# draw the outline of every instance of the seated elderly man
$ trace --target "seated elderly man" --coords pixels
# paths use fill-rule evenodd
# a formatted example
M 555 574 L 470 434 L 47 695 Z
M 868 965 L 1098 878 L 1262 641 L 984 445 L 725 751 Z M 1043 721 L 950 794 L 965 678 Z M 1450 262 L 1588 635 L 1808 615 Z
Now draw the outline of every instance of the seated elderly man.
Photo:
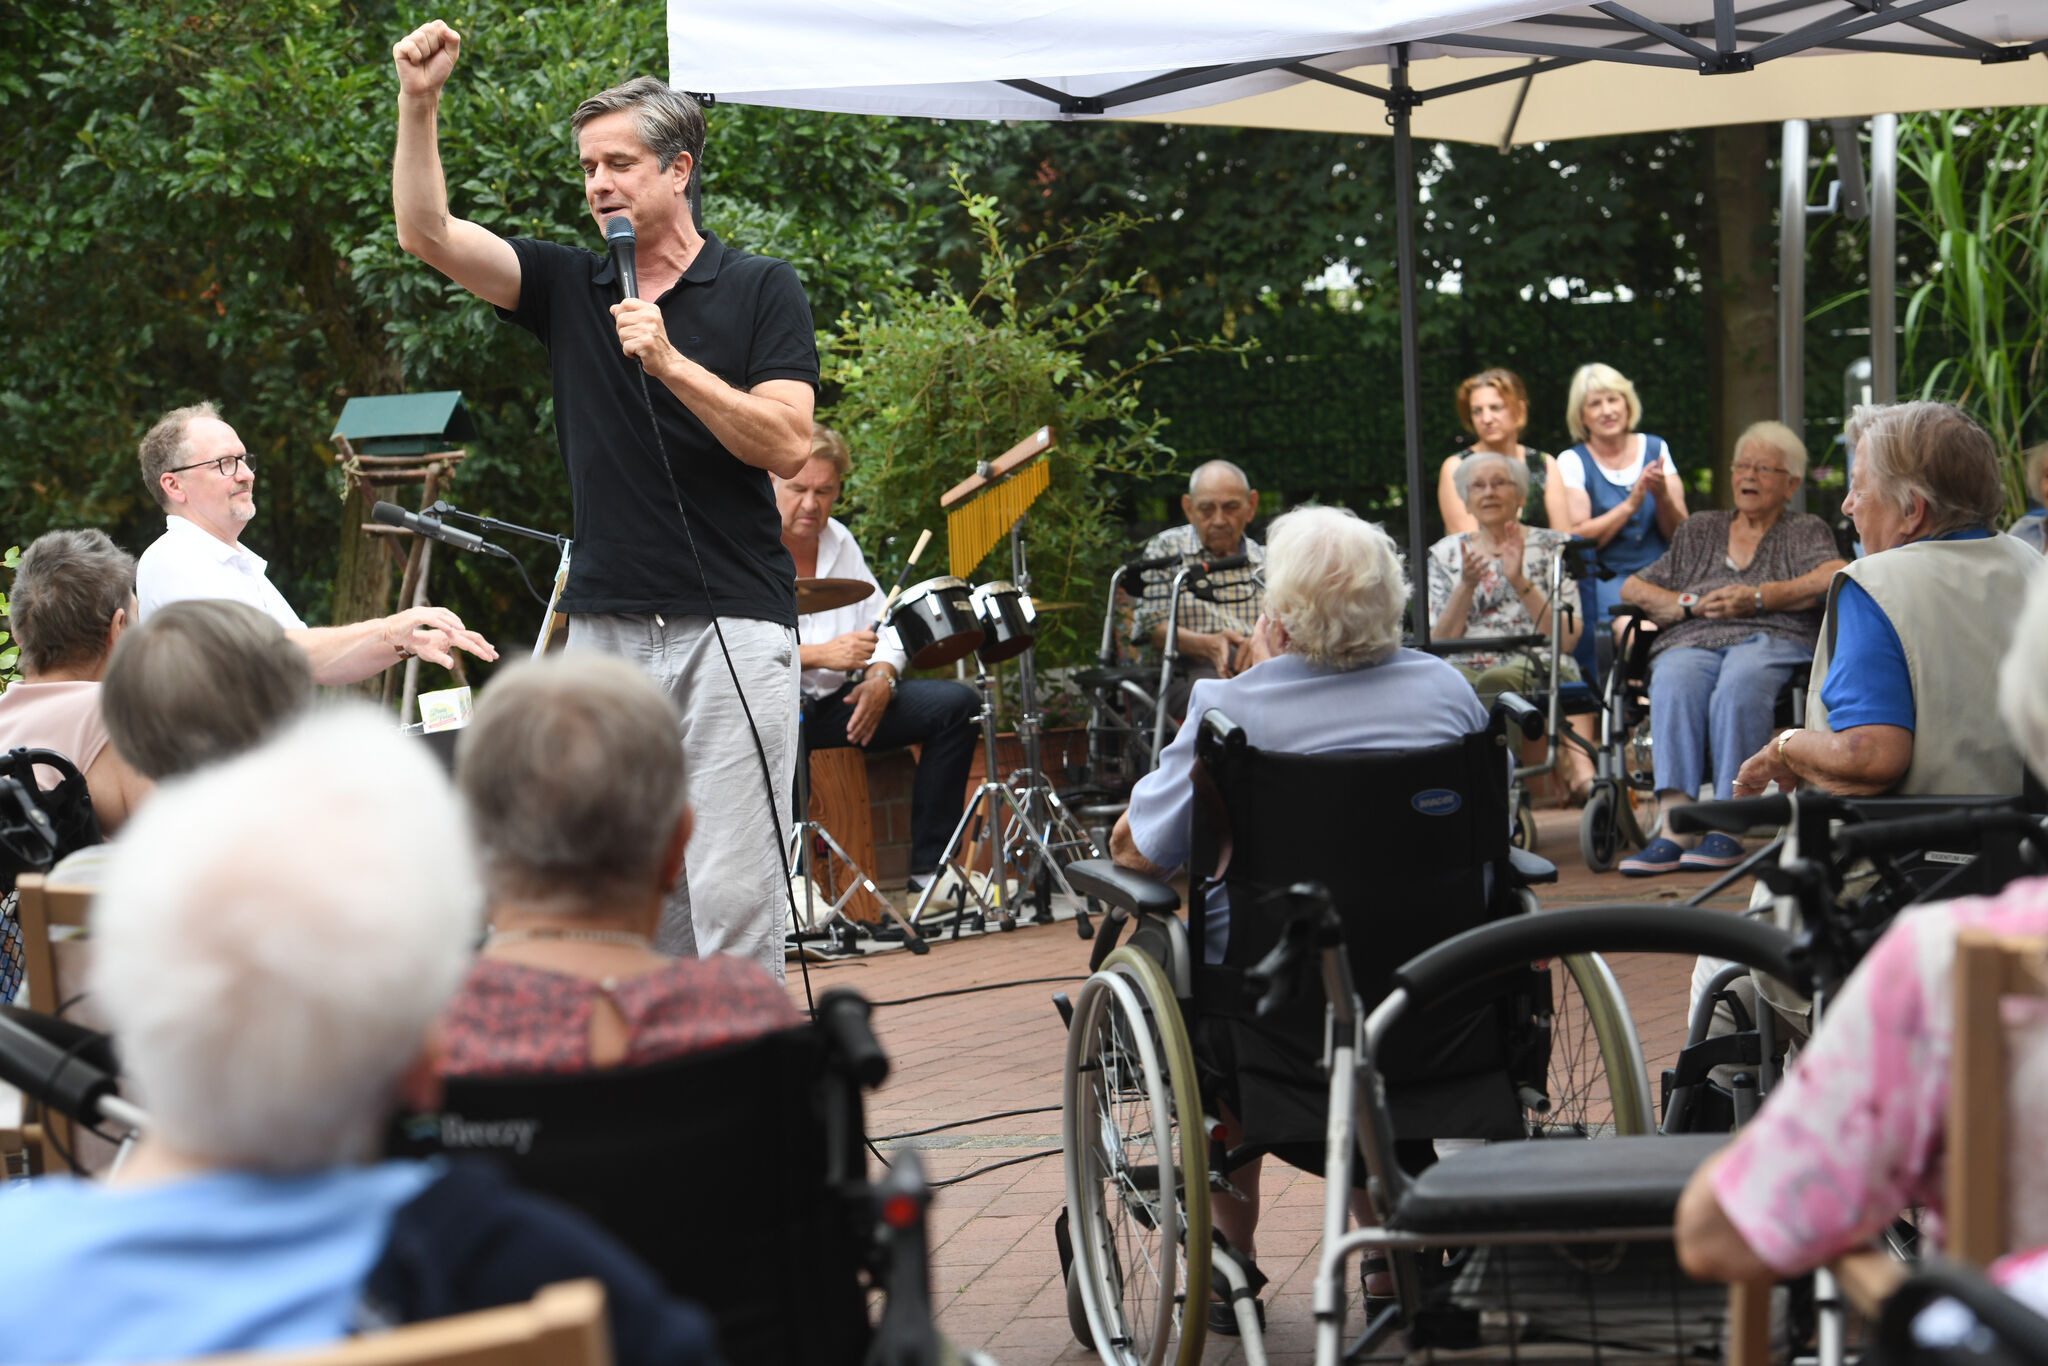
M 1949 1083 L 1954 1063 L 1952 968 L 1957 931 L 1968 927 L 2024 937 L 2048 934 L 2048 877 L 2017 881 L 1993 898 L 1971 898 L 1910 909 L 1897 919 L 1830 1002 L 1813 1039 L 1749 1125 L 1694 1176 L 1678 1204 L 1677 1250 L 1687 1271 L 1700 1278 L 1736 1281 L 1796 1275 L 1868 1242 L 1908 1206 L 1920 1205 L 1941 1214 Z M 2038 578 L 2018 618 L 2013 643 L 2000 669 L 1978 665 L 1998 678 L 2003 721 L 2037 772 L 2048 772 L 2048 580 Z M 2022 1248 L 2048 1246 L 2048 1185 L 2022 1180 L 2009 1213 L 2012 1244 Z M 2036 1134 L 2048 1119 L 2048 1096 L 2022 1088 L 2015 1092 L 2014 1132 Z
M 458 745 L 456 773 L 481 851 L 490 894 L 491 933 L 445 1016 L 443 1070 L 450 1075 L 528 1074 L 636 1064 L 735 1042 L 799 1022 L 780 985 L 754 960 L 730 955 L 675 959 L 652 947 L 665 896 L 680 876 L 692 822 L 685 791 L 685 757 L 677 745 L 671 704 L 644 672 L 612 656 L 575 652 L 513 667 L 492 679 Z
M 1842 795 L 2017 794 L 2023 789 L 2021 757 L 1998 723 L 1995 671 L 1989 667 L 2013 637 L 2013 610 L 2043 559 L 2020 542 L 1991 528 L 2004 503 L 1997 449 L 1979 425 L 1952 405 L 1924 401 L 1857 408 L 1846 429 L 1854 463 L 1843 509 L 1856 524 L 1865 556 L 1836 573 L 1814 657 L 1807 727 L 1781 733 L 1741 765 L 1733 795 L 1756 795 L 1773 781 L 1786 790 L 1803 783 Z
M 920 893 L 934 876 L 960 815 L 978 732 L 979 699 L 972 689 L 951 679 L 903 679 L 907 658 L 892 629 L 872 630 L 885 598 L 851 532 L 831 514 L 852 461 L 844 438 L 830 428 L 814 425 L 808 462 L 788 479 L 771 475 L 785 545 L 800 577 L 865 579 L 875 590 L 859 603 L 798 618 L 804 744 L 806 750 L 859 746 L 875 752 L 919 745 L 911 808 L 910 890 Z
M 1488 715 L 1462 674 L 1439 658 L 1400 647 L 1402 615 L 1409 592 L 1395 544 L 1384 531 L 1341 508 L 1310 506 L 1288 512 L 1273 522 L 1266 562 L 1265 613 L 1256 624 L 1255 640 L 1266 658 L 1234 677 L 1199 680 L 1189 695 L 1190 716 L 1219 708 L 1244 730 L 1251 745 L 1291 753 L 1398 751 L 1451 743 L 1485 726 Z M 1162 755 L 1160 766 L 1138 783 L 1112 834 L 1111 853 L 1117 863 L 1163 879 L 1189 857 L 1196 726 L 1184 726 Z M 1230 1175 L 1242 1199 L 1225 1197 L 1215 1203 L 1215 1219 L 1232 1243 L 1254 1258 L 1260 1165 L 1255 1162 Z M 1213 899 L 1205 910 L 1206 961 L 1221 962 L 1228 940 L 1228 906 Z M 1387 1293 L 1383 1269 L 1378 1284 L 1367 1278 L 1370 1293 Z M 1227 1333 L 1232 1322 L 1226 1314 L 1211 1321 Z
M 1196 468 L 1180 504 L 1188 523 L 1164 530 L 1146 542 L 1143 558 L 1177 557 L 1182 566 L 1197 560 L 1245 554 L 1247 565 L 1211 576 L 1215 601 L 1184 592 L 1176 621 L 1177 669 L 1165 700 L 1170 715 L 1185 716 L 1192 684 L 1204 678 L 1229 678 L 1250 665 L 1249 638 L 1261 610 L 1256 575 L 1265 558 L 1265 549 L 1245 532 L 1257 512 L 1258 494 L 1238 465 L 1217 459 Z M 1132 636 L 1163 650 L 1170 605 L 1173 568 L 1151 571 L 1133 617 Z
M 1827 525 L 1817 516 L 1788 510 L 1806 470 L 1807 452 L 1797 436 L 1783 424 L 1767 420 L 1750 425 L 1737 440 L 1730 474 L 1735 508 L 1694 514 L 1678 527 L 1664 556 L 1624 580 L 1620 598 L 1645 612 L 1659 627 L 1651 646 L 1650 691 L 1653 763 L 1661 808 L 1697 800 L 1711 760 L 1715 799 L 1730 799 L 1740 766 L 1770 735 L 1774 700 L 1796 670 L 1810 661 L 1821 622 L 1821 601 L 1835 572 L 1844 566 Z M 1716 831 L 1688 849 L 1663 836 L 1618 866 L 1626 876 L 1731 868 L 1745 857 L 1740 840 Z
M 22 1250 L 0 1282 L 7 1360 L 19 1363 L 120 1362 L 311 1346 L 359 1329 L 523 1301 L 545 1284 L 589 1275 L 604 1281 L 617 1360 L 669 1364 L 717 1359 L 707 1318 L 666 1298 L 652 1274 L 582 1218 L 505 1186 L 487 1167 L 373 1160 L 393 1103 L 433 1074 L 432 1024 L 467 969 L 482 895 L 460 805 L 429 753 L 378 717 L 349 711 L 308 721 L 268 747 L 167 786 L 132 822 L 92 913 L 94 988 L 113 1027 L 130 1095 L 150 1113 L 149 1131 L 109 1186 L 50 1177 L 0 1199 L 0 1244 Z
M 0 694 L 0 752 L 19 747 L 47 749 L 64 755 L 85 775 L 100 833 L 112 836 L 149 785 L 109 743 L 101 708 L 101 683 L 117 640 L 135 621 L 135 561 L 99 530 L 49 532 L 32 543 L 20 558 L 9 600 L 9 625 L 19 647 L 20 679 Z M 38 773 L 44 787 L 57 781 L 54 773 Z

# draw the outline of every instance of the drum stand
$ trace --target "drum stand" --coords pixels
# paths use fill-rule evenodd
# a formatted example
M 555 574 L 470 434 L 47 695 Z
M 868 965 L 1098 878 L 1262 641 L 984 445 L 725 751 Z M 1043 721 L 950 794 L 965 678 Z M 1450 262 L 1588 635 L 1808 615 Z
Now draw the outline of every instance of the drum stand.
M 1092 840 L 1066 810 L 1040 768 L 1040 714 L 1036 705 L 1033 648 L 1018 655 L 1020 682 L 1019 736 L 1024 750 L 1024 768 L 1013 772 L 1007 785 L 1000 779 L 991 683 L 987 663 L 977 658 L 976 687 L 980 694 L 986 775 L 968 804 L 939 861 L 940 873 L 978 842 L 985 850 L 995 905 L 963 865 L 954 899 L 953 938 L 971 915 L 981 930 L 992 913 L 1003 930 L 1013 930 L 1018 922 L 1007 898 L 1010 872 L 1017 864 L 1019 892 L 1031 898 L 1034 910 L 1027 923 L 1050 923 L 1053 883 L 1075 904 L 1077 936 L 1087 940 L 1094 934 L 1086 902 L 1067 884 L 1059 851 L 1069 856 L 1102 857 Z M 1030 589 L 1020 518 L 1010 528 L 1013 569 L 1012 583 L 1028 596 Z M 912 924 L 919 924 L 941 882 L 936 875 L 910 913 Z M 968 912 L 967 899 L 975 901 L 976 910 Z

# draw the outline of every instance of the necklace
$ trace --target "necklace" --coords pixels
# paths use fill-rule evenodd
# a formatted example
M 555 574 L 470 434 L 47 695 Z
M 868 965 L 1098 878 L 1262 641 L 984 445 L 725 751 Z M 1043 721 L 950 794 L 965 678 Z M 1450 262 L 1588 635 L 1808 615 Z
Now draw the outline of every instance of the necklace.
M 622 931 L 558 928 L 536 928 L 493 931 L 486 941 L 486 945 L 532 941 L 565 940 L 617 944 L 653 952 L 648 936 Z

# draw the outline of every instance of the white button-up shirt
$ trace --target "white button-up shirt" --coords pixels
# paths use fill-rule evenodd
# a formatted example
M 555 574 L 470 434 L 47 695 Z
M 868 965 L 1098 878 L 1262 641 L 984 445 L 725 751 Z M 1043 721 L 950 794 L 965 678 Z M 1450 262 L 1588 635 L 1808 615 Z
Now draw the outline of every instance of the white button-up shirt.
M 248 548 L 221 541 L 186 517 L 170 515 L 165 533 L 146 549 L 137 563 L 138 620 L 145 619 L 159 607 L 175 601 L 198 599 L 231 600 L 256 608 L 288 630 L 304 629 L 304 622 L 267 578 L 267 562 Z
M 876 586 L 874 592 L 862 602 L 828 611 L 799 616 L 798 637 L 800 645 L 820 645 L 846 633 L 867 629 L 879 614 L 885 597 L 851 533 L 836 518 L 828 518 L 820 534 L 816 578 L 857 578 Z M 827 697 L 844 684 L 846 672 L 827 668 L 803 669 L 800 688 L 807 698 Z M 892 627 L 885 624 L 879 633 L 878 646 L 868 664 L 890 664 L 900 677 L 904 672 L 907 658 Z

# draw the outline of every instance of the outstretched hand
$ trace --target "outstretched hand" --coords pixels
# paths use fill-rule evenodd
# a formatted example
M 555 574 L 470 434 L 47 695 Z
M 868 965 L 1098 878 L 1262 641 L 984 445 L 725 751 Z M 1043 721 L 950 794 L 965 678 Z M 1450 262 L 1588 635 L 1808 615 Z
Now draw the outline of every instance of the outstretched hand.
M 458 616 L 444 608 L 427 606 L 409 609 L 384 619 L 383 639 L 397 651 L 413 654 L 430 663 L 446 667 L 454 666 L 453 649 L 459 649 L 486 661 L 496 661 L 499 653 L 484 637 L 464 626 Z
M 402 96 L 434 96 L 443 88 L 456 63 L 461 43 L 461 36 L 444 21 L 434 20 L 422 25 L 395 44 L 392 53 Z

